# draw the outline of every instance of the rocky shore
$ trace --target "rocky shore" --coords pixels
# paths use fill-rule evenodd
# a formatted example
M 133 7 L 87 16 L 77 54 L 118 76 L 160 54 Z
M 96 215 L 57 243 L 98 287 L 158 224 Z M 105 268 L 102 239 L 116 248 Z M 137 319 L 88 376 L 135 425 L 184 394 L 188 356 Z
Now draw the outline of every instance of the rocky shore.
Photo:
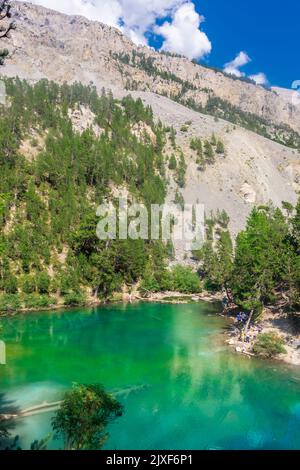
M 255 343 L 261 334 L 270 333 L 274 333 L 284 340 L 284 348 L 286 352 L 275 357 L 274 359 L 283 361 L 291 365 L 297 366 L 300 365 L 300 334 L 293 321 L 288 315 L 276 310 L 276 308 L 269 308 L 265 310 L 261 320 L 256 323 L 251 325 L 247 331 L 248 341 L 246 339 L 242 340 L 240 331 L 236 317 L 232 317 L 233 325 L 231 330 L 227 333 L 228 337 L 226 341 L 236 352 L 251 357 L 256 356 L 253 351 L 253 348 Z

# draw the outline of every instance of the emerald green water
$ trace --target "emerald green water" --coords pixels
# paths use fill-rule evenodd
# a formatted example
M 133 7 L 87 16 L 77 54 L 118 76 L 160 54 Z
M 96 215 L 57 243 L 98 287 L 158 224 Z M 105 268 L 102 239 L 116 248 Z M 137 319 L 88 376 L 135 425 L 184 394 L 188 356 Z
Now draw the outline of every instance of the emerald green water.
M 24 315 L 2 320 L 4 328 L 1 333 L 7 347 L 7 366 L 0 366 L 0 391 L 22 408 L 59 399 L 63 391 L 74 383 L 101 383 L 109 390 L 125 391 L 118 397 L 125 405 L 125 415 L 110 427 L 109 449 L 300 449 L 300 370 L 279 364 L 239 356 L 228 349 L 221 334 L 227 321 L 214 315 L 218 307 L 203 303 L 196 305 L 166 305 L 142 303 L 128 306 L 120 305 L 91 309 Z M 27 418 L 19 422 L 15 432 L 20 435 L 22 447 L 27 448 L 34 439 L 45 437 L 50 431 L 51 412 Z M 49 448 L 60 448 L 60 442 L 52 441 Z

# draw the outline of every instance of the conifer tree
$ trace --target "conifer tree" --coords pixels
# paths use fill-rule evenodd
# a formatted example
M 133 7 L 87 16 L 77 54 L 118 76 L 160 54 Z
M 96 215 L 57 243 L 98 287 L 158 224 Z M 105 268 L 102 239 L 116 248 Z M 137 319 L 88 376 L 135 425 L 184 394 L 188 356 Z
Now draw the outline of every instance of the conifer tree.
M 224 156 L 225 152 L 225 147 L 222 141 L 219 140 L 217 143 L 216 152 L 219 154 L 223 154 Z
M 215 161 L 214 151 L 212 146 L 210 142 L 209 141 L 205 141 L 204 148 L 204 153 L 205 159 L 208 164 L 213 164 Z

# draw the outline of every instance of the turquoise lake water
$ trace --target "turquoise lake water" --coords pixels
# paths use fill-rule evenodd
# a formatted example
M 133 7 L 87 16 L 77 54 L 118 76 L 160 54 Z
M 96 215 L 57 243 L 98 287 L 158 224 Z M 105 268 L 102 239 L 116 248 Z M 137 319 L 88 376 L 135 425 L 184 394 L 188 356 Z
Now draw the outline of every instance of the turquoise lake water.
M 93 309 L 78 309 L 70 311 L 29 314 L 3 319 L 1 337 L 6 341 L 7 355 L 7 366 L 0 366 L 0 392 L 22 409 L 48 401 L 59 400 L 63 392 L 74 383 L 102 383 L 109 391 L 117 391 L 125 409 L 124 416 L 109 427 L 110 437 L 105 448 L 115 450 L 124 449 L 300 449 L 300 369 L 286 366 L 279 363 L 247 358 L 233 353 L 224 342 L 223 330 L 229 325 L 226 320 L 215 315 L 219 307 L 207 303 L 184 305 L 166 305 L 141 303 L 132 305 L 115 305 Z M 51 412 L 20 420 L 14 432 L 19 435 L 22 447 L 27 449 L 33 440 L 43 438 L 51 432 Z M 60 448 L 61 442 L 51 440 L 49 448 Z

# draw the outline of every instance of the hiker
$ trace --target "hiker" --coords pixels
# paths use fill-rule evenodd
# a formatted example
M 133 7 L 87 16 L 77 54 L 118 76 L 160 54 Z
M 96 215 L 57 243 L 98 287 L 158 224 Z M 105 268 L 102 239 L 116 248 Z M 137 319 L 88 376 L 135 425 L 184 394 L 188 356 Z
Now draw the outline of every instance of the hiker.
M 224 296 L 222 301 L 222 305 L 224 310 L 228 307 L 228 301 L 227 297 Z

